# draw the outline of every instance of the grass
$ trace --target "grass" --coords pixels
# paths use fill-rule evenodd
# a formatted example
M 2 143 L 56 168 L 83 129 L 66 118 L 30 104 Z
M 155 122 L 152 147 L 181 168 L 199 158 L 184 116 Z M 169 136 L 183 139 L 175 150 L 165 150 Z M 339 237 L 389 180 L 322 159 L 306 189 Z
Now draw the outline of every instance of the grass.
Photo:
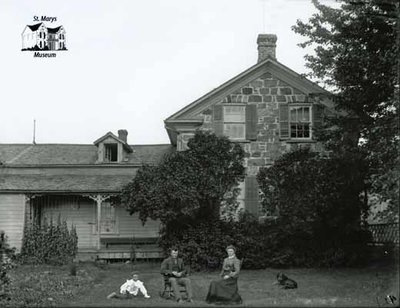
M 242 270 L 239 280 L 239 290 L 244 302 L 238 307 L 265 307 L 338 306 L 378 307 L 393 306 L 385 303 L 384 296 L 392 294 L 399 298 L 399 275 L 396 267 L 372 267 L 360 269 L 286 269 L 281 271 L 298 282 L 298 289 L 292 290 L 284 290 L 273 284 L 279 270 L 275 269 L 255 270 Z M 126 307 L 130 306 L 149 307 L 173 307 L 177 305 L 175 301 L 160 298 L 159 293 L 162 288 L 162 278 L 159 272 L 159 264 L 150 263 L 134 264 L 114 264 L 106 265 L 101 268 L 88 264 L 78 264 L 77 277 L 69 276 L 67 267 L 36 267 L 32 270 L 25 267 L 17 267 L 12 274 L 13 278 L 32 275 L 42 278 L 34 280 L 45 282 L 45 275 L 54 277 L 53 283 L 58 281 L 58 285 L 63 281 L 63 287 L 49 288 L 51 292 L 43 293 L 47 298 L 51 297 L 52 301 L 41 301 L 38 306 L 98 307 Z M 114 291 L 118 291 L 120 286 L 129 277 L 132 270 L 139 270 L 141 278 L 152 298 L 145 300 L 142 296 L 132 299 L 106 299 L 107 295 Z M 214 307 L 204 302 L 210 281 L 218 276 L 217 272 L 192 273 L 191 278 L 194 294 L 194 303 L 184 303 L 183 306 L 194 307 L 205 306 Z M 18 283 L 21 287 L 32 287 L 28 280 L 21 279 Z M 31 302 L 26 305 L 35 304 Z

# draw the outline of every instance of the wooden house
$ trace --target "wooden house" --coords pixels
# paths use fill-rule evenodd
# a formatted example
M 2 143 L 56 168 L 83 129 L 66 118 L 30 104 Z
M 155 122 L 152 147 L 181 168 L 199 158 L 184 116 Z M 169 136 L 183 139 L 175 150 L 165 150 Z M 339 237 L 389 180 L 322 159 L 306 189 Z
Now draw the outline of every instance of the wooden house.
M 156 244 L 160 225 L 157 221 L 149 221 L 143 226 L 137 215 L 130 215 L 123 206 L 115 206 L 118 201 L 116 197 L 123 186 L 133 179 L 138 168 L 144 164 L 156 164 L 164 154 L 174 150 L 171 145 L 127 145 L 127 130 L 119 130 L 119 137 L 110 132 L 97 140 L 92 145 L 72 144 L 0 144 L 0 229 L 5 231 L 10 245 L 20 250 L 24 225 L 36 219 L 39 223 L 46 219 L 57 220 L 59 215 L 62 220 L 66 220 L 69 226 L 73 224 L 76 228 L 78 237 L 78 253 L 80 258 L 109 258 L 126 259 L 132 257 L 132 248 L 136 248 L 134 257 L 141 258 L 159 257 L 160 250 Z

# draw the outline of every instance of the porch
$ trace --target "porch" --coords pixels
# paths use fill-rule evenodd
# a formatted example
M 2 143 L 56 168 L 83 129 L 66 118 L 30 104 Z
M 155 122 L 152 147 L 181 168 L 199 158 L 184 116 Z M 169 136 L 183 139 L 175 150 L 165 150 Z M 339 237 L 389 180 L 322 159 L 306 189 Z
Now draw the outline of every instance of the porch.
M 76 258 L 80 260 L 111 259 L 128 260 L 143 259 L 159 259 L 163 257 L 162 251 L 158 244 L 160 223 L 156 221 L 150 221 L 143 226 L 137 215 L 129 215 L 125 208 L 120 202 L 118 196 L 113 194 L 70 194 L 66 195 L 44 194 L 40 195 L 31 195 L 27 197 L 26 212 L 26 222 L 35 222 L 42 225 L 45 220 L 54 222 L 60 219 L 67 222 L 68 227 L 75 226 L 78 237 L 78 252 Z

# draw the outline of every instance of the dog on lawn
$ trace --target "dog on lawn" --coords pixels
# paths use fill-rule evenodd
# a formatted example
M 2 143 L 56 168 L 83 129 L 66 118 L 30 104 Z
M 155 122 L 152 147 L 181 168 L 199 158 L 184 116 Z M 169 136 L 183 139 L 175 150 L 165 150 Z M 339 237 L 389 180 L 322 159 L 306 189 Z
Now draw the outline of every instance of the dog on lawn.
M 281 286 L 281 288 L 286 289 L 293 289 L 297 288 L 297 284 L 294 280 L 289 278 L 284 274 L 281 272 L 279 272 L 276 277 L 277 278 L 277 282 L 274 283 L 277 284 Z

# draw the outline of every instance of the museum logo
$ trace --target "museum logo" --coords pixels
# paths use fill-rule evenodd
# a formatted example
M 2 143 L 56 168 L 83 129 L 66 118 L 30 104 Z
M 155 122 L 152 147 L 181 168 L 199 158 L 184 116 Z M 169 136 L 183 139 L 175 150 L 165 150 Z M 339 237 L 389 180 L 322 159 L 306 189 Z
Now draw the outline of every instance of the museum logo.
M 45 23 L 50 23 L 57 22 L 57 17 L 40 16 L 34 16 L 33 19 L 34 25 L 26 25 L 21 35 L 22 43 L 22 51 L 32 51 L 34 57 L 47 58 L 52 58 L 56 57 L 58 51 L 67 51 L 66 38 L 66 32 L 64 26 L 61 25 L 56 27 L 50 27 Z

